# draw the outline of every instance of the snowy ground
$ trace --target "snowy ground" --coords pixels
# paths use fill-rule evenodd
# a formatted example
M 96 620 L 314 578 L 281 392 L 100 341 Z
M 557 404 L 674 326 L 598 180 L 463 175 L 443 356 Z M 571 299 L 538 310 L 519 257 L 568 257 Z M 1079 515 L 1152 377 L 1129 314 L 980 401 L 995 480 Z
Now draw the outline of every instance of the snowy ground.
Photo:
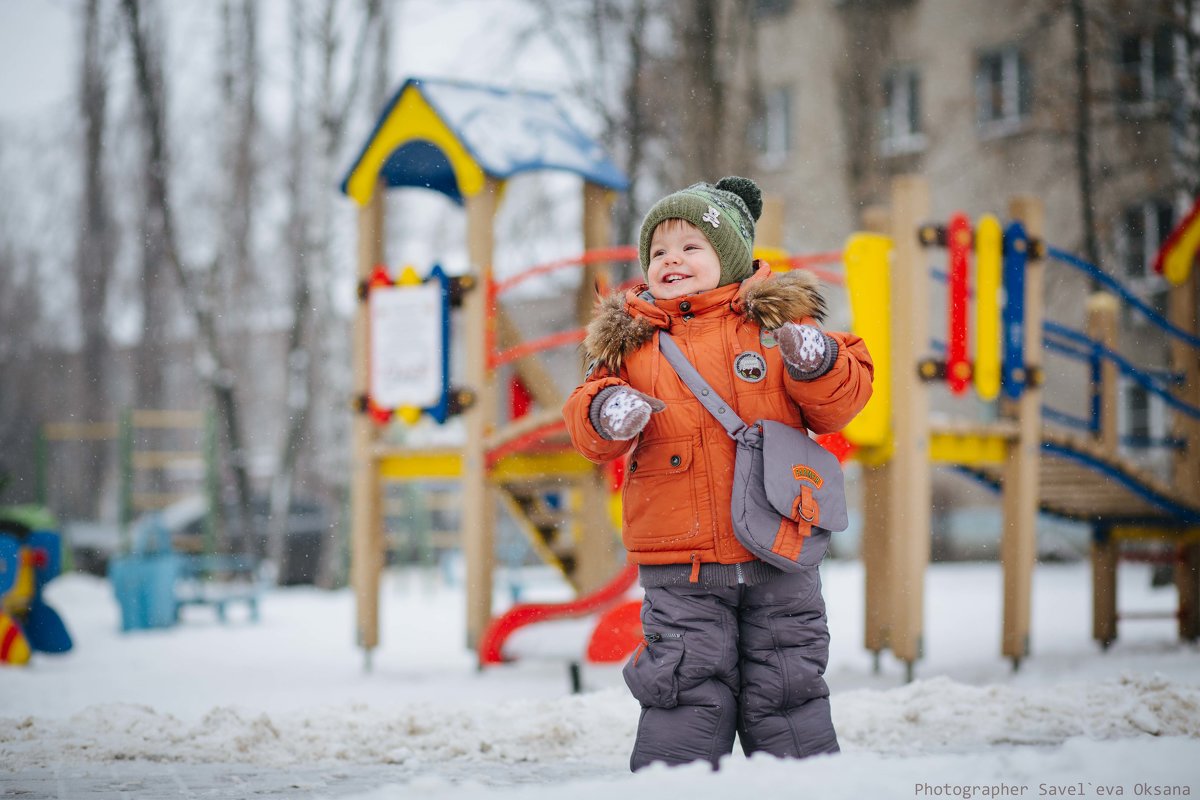
M 998 654 L 1001 575 L 995 564 L 937 565 L 931 570 L 927 589 L 926 652 L 915 682 L 905 686 L 901 667 L 886 657 L 878 676 L 862 646 L 862 570 L 855 562 L 833 561 L 823 568 L 833 641 L 828 675 L 843 755 L 799 762 L 732 756 L 719 774 L 698 766 L 629 775 L 626 764 L 638 712 L 614 667 L 585 667 L 586 694 L 572 697 L 562 663 L 519 663 L 479 673 L 463 643 L 463 592 L 434 573 L 403 572 L 390 575 L 383 593 L 383 644 L 368 675 L 352 642 L 352 595 L 291 588 L 268 593 L 257 625 L 236 616 L 224 627 L 205 609 L 188 609 L 185 624 L 169 631 L 119 635 L 117 610 L 106 582 L 73 574 L 51 583 L 48 599 L 66 618 L 78 645 L 67 657 L 37 657 L 29 668 L 0 670 L 0 797 L 156 797 L 559 798 L 587 800 L 645 791 L 686 793 L 693 800 L 767 791 L 780 798 L 1068 797 L 1200 795 L 1200 650 L 1176 643 L 1172 621 L 1132 622 L 1122 626 L 1120 642 L 1103 655 L 1091 642 L 1088 569 L 1082 564 L 1040 566 L 1035 576 L 1033 655 L 1016 674 Z M 1151 590 L 1146 569 L 1132 564 L 1121 569 L 1121 607 L 1137 611 L 1174 608 L 1173 590 Z M 526 577 L 527 595 L 541 597 L 563 592 L 545 572 Z

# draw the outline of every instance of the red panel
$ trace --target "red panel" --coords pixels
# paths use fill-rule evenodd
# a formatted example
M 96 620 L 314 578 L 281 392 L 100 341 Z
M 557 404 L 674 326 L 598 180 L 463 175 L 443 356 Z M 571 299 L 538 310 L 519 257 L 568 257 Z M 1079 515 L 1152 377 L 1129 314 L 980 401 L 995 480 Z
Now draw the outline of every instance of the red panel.
M 510 393 L 510 419 L 519 419 L 527 414 L 532 404 L 532 395 L 518 376 L 513 375 L 509 385 Z
M 964 394 L 971 379 L 971 369 L 967 354 L 967 320 L 969 288 L 968 261 L 972 246 L 972 235 L 969 219 L 960 211 L 952 216 L 947 228 L 947 245 L 949 250 L 948 307 L 948 321 L 946 371 L 949 387 L 954 394 Z

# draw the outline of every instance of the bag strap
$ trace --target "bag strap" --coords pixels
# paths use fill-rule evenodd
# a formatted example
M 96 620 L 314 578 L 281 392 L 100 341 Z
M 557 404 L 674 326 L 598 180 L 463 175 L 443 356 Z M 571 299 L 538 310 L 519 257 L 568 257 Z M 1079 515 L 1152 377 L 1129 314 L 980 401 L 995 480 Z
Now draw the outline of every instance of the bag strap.
M 658 336 L 660 351 L 684 383 L 706 409 L 726 431 L 732 439 L 741 440 L 750 428 L 733 409 L 703 378 L 670 335 L 660 330 Z

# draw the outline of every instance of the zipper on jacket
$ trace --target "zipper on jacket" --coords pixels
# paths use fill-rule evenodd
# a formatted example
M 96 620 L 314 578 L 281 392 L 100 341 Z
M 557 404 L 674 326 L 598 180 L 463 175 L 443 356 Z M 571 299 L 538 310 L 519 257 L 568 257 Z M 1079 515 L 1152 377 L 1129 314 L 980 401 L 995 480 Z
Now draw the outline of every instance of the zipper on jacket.
M 691 554 L 692 567 L 689 579 L 689 583 L 698 583 L 700 574 L 700 563 L 698 553 L 694 551 Z
M 735 564 L 735 572 L 737 580 L 737 584 L 741 585 L 745 583 L 745 579 L 742 562 L 741 564 L 740 562 Z

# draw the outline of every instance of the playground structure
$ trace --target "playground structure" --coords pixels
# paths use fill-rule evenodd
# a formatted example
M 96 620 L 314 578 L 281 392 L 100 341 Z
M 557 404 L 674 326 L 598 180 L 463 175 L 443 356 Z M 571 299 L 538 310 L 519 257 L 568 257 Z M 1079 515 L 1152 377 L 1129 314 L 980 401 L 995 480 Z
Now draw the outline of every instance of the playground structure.
M 922 651 L 923 577 L 930 553 L 931 465 L 951 465 L 1002 492 L 1003 518 L 1001 557 L 1004 573 L 1004 610 L 1001 652 L 1017 666 L 1029 653 L 1031 588 L 1038 511 L 1088 523 L 1093 529 L 1093 637 L 1104 647 L 1117 638 L 1116 568 L 1121 543 L 1132 539 L 1166 542 L 1173 550 L 1180 636 L 1187 641 L 1200 637 L 1200 376 L 1196 270 L 1176 268 L 1172 276 L 1170 320 L 1164 319 L 1100 269 L 1045 243 L 1042 205 L 1034 198 L 1018 197 L 1008 203 L 1013 222 L 1002 230 L 997 219 L 985 216 L 974 228 L 959 214 L 943 228 L 928 224 L 929 192 L 923 179 L 905 176 L 894 182 L 889 213 L 875 214 L 872 227 L 891 235 L 852 237 L 845 257 L 854 319 L 876 360 L 876 397 L 845 432 L 863 463 L 864 530 L 862 552 L 866 576 L 866 647 L 877 655 L 886 648 L 906 664 L 909 676 Z M 1173 484 L 1166 484 L 1117 451 L 1117 375 L 1119 371 L 1157 395 L 1175 412 Z M 1172 339 L 1172 367 L 1165 376 L 1139 369 L 1115 351 L 1117 296 Z M 1079 270 L 1105 291 L 1089 299 L 1088 334 L 1043 317 L 1045 260 Z M 1080 359 L 1091 369 L 1091 419 L 1076 419 L 1053 409 L 1043 412 L 1043 351 Z M 994 422 L 930 424 L 930 383 L 943 378 L 951 392 L 964 393 L 972 381 L 978 398 L 1000 405 Z M 927 248 L 944 246 L 948 253 L 948 326 L 944 360 L 927 357 L 930 271 Z M 976 266 L 975 360 L 967 359 L 968 258 L 973 246 Z M 891 285 L 888 297 L 872 299 L 858 287 Z M 1062 430 L 1064 423 L 1085 433 Z
M 79 457 L 69 448 L 83 445 L 115 447 L 118 471 L 117 532 L 102 524 L 95 525 L 101 532 L 69 542 L 63 558 L 70 558 L 70 547 L 80 548 L 93 570 L 105 567 L 121 612 L 122 631 L 169 627 L 178 623 L 184 606 L 205 606 L 213 609 L 219 621 L 225 622 L 229 605 L 245 604 L 252 620 L 256 620 L 261 587 L 258 560 L 252 555 L 226 552 L 233 543 L 222 539 L 217 509 L 216 429 L 210 412 L 170 409 L 125 409 L 117 422 L 60 422 L 44 424 L 41 434 L 37 489 L 43 502 L 48 500 L 53 449 L 63 448 L 56 458 Z M 237 544 L 249 552 L 254 544 L 244 537 Z
M 359 204 L 358 273 L 364 302 L 354 324 L 355 384 L 363 411 L 372 410 L 368 392 L 369 326 L 365 307 L 375 269 L 386 262 L 384 248 L 385 189 L 407 186 L 435 189 L 465 207 L 470 274 L 445 286 L 452 299 L 462 305 L 466 389 L 451 389 L 445 412 L 463 412 L 467 439 L 461 451 L 418 451 L 380 447 L 377 413 L 360 413 L 354 423 L 353 446 L 351 575 L 358 603 L 357 638 L 368 663 L 378 640 L 378 593 L 384 553 L 381 520 L 381 481 L 460 476 L 462 489 L 462 534 L 466 567 L 468 643 L 474 648 L 491 616 L 494 558 L 493 493 L 535 534 L 530 538 L 546 559 L 561 566 L 568 580 L 583 594 L 609 583 L 618 567 L 618 542 L 606 514 L 585 511 L 607 507 L 609 493 L 603 472 L 569 449 L 559 416 L 563 395 L 554 378 L 532 357 L 540 350 L 567 340 L 521 343 L 519 329 L 496 299 L 507 287 L 492 280 L 495 218 L 506 178 L 531 170 L 554 169 L 578 174 L 583 180 L 583 237 L 586 250 L 608 245 L 612 192 L 625 188 L 625 179 L 597 146 L 574 127 L 549 95 L 507 91 L 463 83 L 412 79 L 404 83 L 384 109 L 375 128 L 343 182 L 342 190 Z M 498 422 L 497 368 L 509 362 L 539 410 L 507 424 Z M 580 324 L 589 317 L 595 293 L 608 284 L 605 256 L 596 256 L 585 265 L 575 308 Z M 564 507 L 578 510 L 570 524 L 546 505 L 550 492 L 566 496 Z M 399 417 L 411 419 L 411 410 L 398 409 Z
M 117 421 L 75 422 L 53 422 L 45 424 L 40 431 L 36 479 L 38 502 L 45 506 L 59 499 L 50 497 L 50 475 L 54 473 L 54 461 L 66 458 L 84 458 L 78 447 L 115 447 L 118 477 L 117 514 L 121 550 L 129 551 L 131 527 L 138 517 L 193 498 L 200 498 L 210 508 L 214 507 L 217 490 L 215 419 L 212 414 L 200 411 L 157 409 L 125 409 Z M 203 515 L 204 529 L 193 550 L 210 552 L 217 546 L 216 516 L 207 513 Z
M 71 650 L 73 643 L 65 625 L 55 610 L 44 602 L 43 587 L 62 571 L 61 539 L 49 514 L 38 506 L 0 509 L 0 664 L 23 665 L 29 662 L 33 652 L 62 653 Z
M 865 338 L 876 362 L 875 396 L 844 434 L 822 442 L 842 458 L 850 453 L 863 463 L 866 647 L 878 655 L 887 648 L 911 670 L 922 652 L 923 576 L 930 556 L 931 468 L 947 464 L 1003 492 L 1004 619 L 1001 652 L 1016 664 L 1029 654 L 1030 599 L 1038 511 L 1087 522 L 1094 528 L 1094 637 L 1104 646 L 1116 637 L 1115 571 L 1120 542 L 1137 537 L 1169 542 L 1176 550 L 1180 635 L 1197 637 L 1197 569 L 1200 565 L 1200 480 L 1194 454 L 1200 449 L 1195 273 L 1187 271 L 1172 295 L 1171 321 L 1162 328 L 1177 340 L 1170 376 L 1142 377 L 1176 412 L 1174 485 L 1167 486 L 1119 453 L 1116 438 L 1116 374 L 1138 372 L 1118 355 L 1108 331 L 1115 328 L 1111 300 L 1096 299 L 1091 337 L 1042 319 L 1045 258 L 1083 270 L 1077 259 L 1045 244 L 1042 206 L 1032 197 L 1013 198 L 1007 228 L 990 216 L 972 224 L 959 214 L 944 229 L 928 224 L 929 193 L 921 178 L 896 179 L 889 212 L 866 220 L 870 232 L 850 236 L 844 252 L 797 258 L 767 247 L 758 252 L 779 269 L 843 262 L 855 332 Z M 544 619 L 599 612 L 589 645 L 610 635 L 609 660 L 637 630 L 630 618 L 632 571 L 617 572 L 617 539 L 609 522 L 621 476 L 595 467 L 568 449 L 560 421 L 561 391 L 535 357 L 545 349 L 582 341 L 582 330 L 570 330 L 525 343 L 498 297 L 507 289 L 536 275 L 567 267 L 584 270 L 573 308 L 580 326 L 589 319 L 596 292 L 607 286 L 607 264 L 634 256 L 630 248 L 609 248 L 608 208 L 623 180 L 595 147 L 573 130 L 548 97 L 438 81 L 409 80 L 389 103 L 341 188 L 360 205 L 358 272 L 365 302 L 384 260 L 384 189 L 415 185 L 439 191 L 466 206 L 470 271 L 444 290 L 461 308 L 466 355 L 465 388 L 449 389 L 447 401 L 428 414 L 464 413 L 467 433 L 463 450 L 416 451 L 381 447 L 377 422 L 394 415 L 410 420 L 422 410 L 375 408 L 369 395 L 370 326 L 365 310 L 355 320 L 355 379 L 361 407 L 354 433 L 352 576 L 358 602 L 357 637 L 368 659 L 378 643 L 378 593 L 384 555 L 380 503 L 381 481 L 458 478 L 461 482 L 469 641 L 485 664 L 504 660 L 503 644 L 514 630 Z M 584 256 L 532 269 L 505 281 L 492 280 L 493 223 L 506 177 L 540 167 L 571 170 L 584 177 Z M 561 569 L 580 595 L 572 603 L 517 606 L 491 622 L 494 492 L 523 524 L 540 556 Z M 1042 408 L 1043 350 L 1085 359 L 1092 371 L 1097 402 L 1081 436 L 1057 428 L 1067 417 Z M 940 245 L 948 249 L 949 330 L 942 358 L 929 358 L 929 252 Z M 931 383 L 943 378 L 953 393 L 973 392 L 995 410 L 993 421 L 932 425 L 929 417 Z M 538 410 L 502 422 L 497 369 L 508 363 Z M 759 225 L 759 244 L 779 242 L 779 209 L 769 207 Z M 969 353 L 970 264 L 975 263 L 974 353 Z M 1090 279 L 1140 304 L 1091 264 Z M 544 136 L 576 148 L 547 147 Z

